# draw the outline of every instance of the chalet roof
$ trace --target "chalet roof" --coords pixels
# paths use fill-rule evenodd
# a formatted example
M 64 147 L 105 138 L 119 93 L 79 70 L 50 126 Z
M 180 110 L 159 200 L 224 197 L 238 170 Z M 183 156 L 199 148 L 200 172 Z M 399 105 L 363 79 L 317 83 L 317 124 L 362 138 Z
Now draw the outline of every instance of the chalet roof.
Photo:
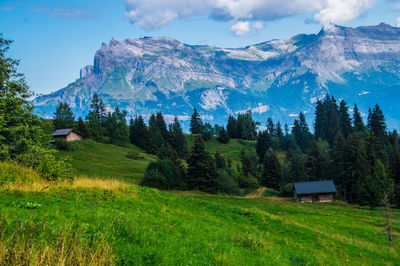
M 74 130 L 71 128 L 67 129 L 58 129 L 52 133 L 52 136 L 65 136 L 69 135 L 72 131 L 80 135 L 81 135 L 83 134 L 79 132 Z
M 302 182 L 298 182 L 294 183 L 294 187 L 296 192 L 296 194 L 302 194 L 323 193 L 331 193 L 336 192 L 336 188 L 333 181 L 331 180 L 326 180 L 324 181 L 318 181 Z

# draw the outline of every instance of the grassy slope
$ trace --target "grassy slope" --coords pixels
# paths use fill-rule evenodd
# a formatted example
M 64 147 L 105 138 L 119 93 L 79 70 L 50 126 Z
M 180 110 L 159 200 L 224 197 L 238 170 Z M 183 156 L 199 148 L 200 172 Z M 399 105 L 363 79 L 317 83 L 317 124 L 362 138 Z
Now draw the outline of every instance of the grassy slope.
M 234 160 L 239 160 L 241 151 L 244 149 L 251 149 L 255 150 L 256 142 L 254 141 L 248 141 L 235 139 L 231 139 L 229 143 L 227 144 L 223 144 L 217 141 L 216 137 L 213 137 L 213 138 L 205 143 L 206 145 L 206 150 L 209 152 L 214 153 L 217 151 L 221 152 L 222 156 L 223 156 L 228 159 L 228 158 Z M 194 139 L 194 135 L 186 135 L 186 139 L 189 147 L 191 147 Z
M 58 151 L 56 155 L 59 158 L 64 158 L 67 156 L 71 159 L 71 163 L 80 175 L 108 177 L 121 178 L 134 183 L 138 183 L 143 176 L 146 168 L 150 161 L 155 160 L 155 156 L 147 154 L 143 151 L 135 146 L 131 145 L 124 147 L 109 144 L 99 143 L 88 140 L 75 142 L 77 149 L 70 151 Z M 206 142 L 206 149 L 210 152 L 220 151 L 225 158 L 229 158 L 233 160 L 239 160 L 240 153 L 243 148 L 255 148 L 255 141 L 249 141 L 233 140 L 228 144 L 221 144 L 214 137 L 212 139 Z M 126 154 L 130 151 L 137 151 L 144 159 L 133 160 L 126 157 Z M 189 148 L 192 144 L 194 136 L 188 135 L 186 136 Z
M 119 178 L 130 182 L 137 183 L 142 179 L 146 168 L 150 161 L 154 160 L 155 156 L 147 154 L 135 146 L 131 145 L 126 147 L 122 147 L 110 144 L 99 143 L 89 140 L 82 140 L 84 141 L 75 142 L 76 150 L 68 151 L 58 151 L 56 155 L 59 158 L 64 158 L 68 156 L 71 160 L 71 163 L 80 175 Z M 135 151 L 143 158 L 138 160 L 133 160 L 126 157 L 129 151 Z
M 33 265 L 42 253 L 49 255 L 44 260 L 56 265 L 58 260 L 65 260 L 69 257 L 85 258 L 92 253 L 97 254 L 95 263 L 105 263 L 110 260 L 115 263 L 173 265 L 177 264 L 196 265 L 275 265 L 279 264 L 360 265 L 394 265 L 400 261 L 400 251 L 398 241 L 395 247 L 389 248 L 384 237 L 376 234 L 383 230 L 375 225 L 383 216 L 382 211 L 365 209 L 339 204 L 302 204 L 274 201 L 266 199 L 213 196 L 183 192 L 178 193 L 164 192 L 116 181 L 107 181 L 81 178 L 71 183 L 51 184 L 39 180 L 34 184 L 10 186 L 0 191 L 0 265 L 11 251 L 21 262 L 28 257 Z M 393 216 L 399 217 L 400 213 L 396 211 Z M 0 162 L 0 174 L 4 167 Z M 399 231 L 400 227 L 396 224 L 395 229 Z

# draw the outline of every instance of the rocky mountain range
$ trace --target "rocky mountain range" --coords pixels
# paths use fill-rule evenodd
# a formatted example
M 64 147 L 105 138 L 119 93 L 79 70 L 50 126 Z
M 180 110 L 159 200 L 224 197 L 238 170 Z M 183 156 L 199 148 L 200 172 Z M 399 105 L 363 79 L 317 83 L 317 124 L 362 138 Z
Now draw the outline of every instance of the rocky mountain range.
M 356 102 L 364 114 L 377 102 L 383 110 L 390 127 L 400 128 L 400 107 L 397 103 L 400 96 L 400 29 L 383 23 L 376 26 L 367 26 L 354 28 L 338 26 L 324 28 L 317 34 L 306 35 L 300 34 L 288 40 L 274 40 L 236 49 L 220 48 L 203 45 L 188 45 L 167 37 L 128 39 L 124 41 L 111 40 L 108 45 L 104 43 L 95 55 L 93 65 L 85 66 L 80 72 L 80 78 L 58 91 L 38 97 L 33 101 L 37 112 L 45 116 L 52 116 L 59 101 L 68 102 L 77 116 L 86 116 L 92 94 L 97 93 L 110 109 L 116 106 L 128 111 L 129 115 L 143 114 L 147 116 L 153 112 L 162 111 L 170 122 L 175 115 L 187 126 L 194 107 L 198 110 L 205 120 L 215 123 L 224 124 L 229 115 L 251 110 L 255 118 L 263 125 L 268 117 L 290 124 L 301 109 L 305 112 L 312 127 L 313 108 L 316 101 L 328 94 L 344 100 L 351 106 Z

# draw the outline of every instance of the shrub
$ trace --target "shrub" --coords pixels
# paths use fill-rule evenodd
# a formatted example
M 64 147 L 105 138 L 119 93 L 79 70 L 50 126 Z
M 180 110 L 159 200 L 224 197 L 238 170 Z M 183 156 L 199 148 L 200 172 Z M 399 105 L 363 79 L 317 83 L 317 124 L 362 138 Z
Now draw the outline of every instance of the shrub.
M 58 160 L 51 154 L 47 154 L 40 163 L 37 169 L 41 174 L 44 178 L 50 181 L 67 180 L 72 180 L 75 176 L 75 172 L 74 170 L 69 163 L 65 160 Z
M 75 173 L 70 163 L 66 160 L 57 160 L 53 154 L 57 151 L 47 149 L 37 146 L 33 146 L 24 154 L 20 155 L 16 158 L 19 163 L 25 166 L 33 168 L 38 170 L 39 174 L 46 179 L 50 181 L 56 180 L 71 179 L 75 178 Z

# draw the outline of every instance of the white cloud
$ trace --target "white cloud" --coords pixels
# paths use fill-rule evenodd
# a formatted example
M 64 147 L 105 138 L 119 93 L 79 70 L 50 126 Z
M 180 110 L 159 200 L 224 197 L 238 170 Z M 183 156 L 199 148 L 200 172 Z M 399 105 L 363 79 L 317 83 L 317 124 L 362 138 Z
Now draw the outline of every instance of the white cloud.
M 249 32 L 251 31 L 250 24 L 248 21 L 239 21 L 230 28 L 231 33 L 232 32 L 236 35 L 240 36 L 245 35 Z
M 259 31 L 263 30 L 264 26 L 264 23 L 261 21 L 256 21 L 253 25 L 253 27 L 254 29 Z
M 314 19 L 320 22 L 321 24 L 326 26 L 330 24 L 343 24 L 348 22 L 358 17 L 365 11 L 371 8 L 375 4 L 376 0 L 327 0 L 324 4 L 322 9 L 314 16 Z
M 400 17 L 396 19 L 396 23 L 397 25 L 395 26 L 400 27 Z
M 236 32 L 235 28 L 245 28 L 245 22 L 254 21 L 253 28 L 258 31 L 263 28 L 263 22 L 269 21 L 311 12 L 316 12 L 314 19 L 324 25 L 335 24 L 343 24 L 359 16 L 374 5 L 377 0 L 272 0 L 171 0 L 167 1 L 163 0 L 126 0 L 126 15 L 131 22 L 147 30 L 151 30 L 163 27 L 175 20 L 181 18 L 186 18 L 194 16 L 208 16 L 213 19 L 227 21 L 235 23 L 232 27 L 231 30 Z M 239 32 L 244 32 L 248 33 L 251 29 L 249 24 L 249 28 Z

